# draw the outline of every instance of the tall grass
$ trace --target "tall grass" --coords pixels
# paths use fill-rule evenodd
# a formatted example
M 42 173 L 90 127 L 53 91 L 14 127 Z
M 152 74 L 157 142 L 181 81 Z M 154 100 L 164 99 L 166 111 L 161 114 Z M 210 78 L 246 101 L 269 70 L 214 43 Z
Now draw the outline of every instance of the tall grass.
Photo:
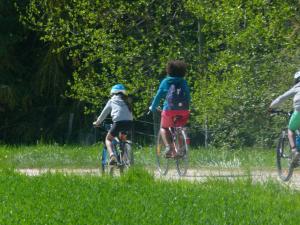
M 190 224 L 298 224 L 300 212 L 300 197 L 299 192 L 290 190 L 273 182 L 253 184 L 251 180 L 244 180 L 230 181 L 213 179 L 203 183 L 179 181 L 167 181 L 155 180 L 151 174 L 136 168 L 119 178 L 49 174 L 37 177 L 29 177 L 8 171 L 0 173 L 0 224 Z
M 101 157 L 100 156 L 101 146 L 96 145 L 92 146 L 73 146 L 69 145 L 65 146 L 53 145 L 34 145 L 30 146 L 0 146 L 0 167 L 3 168 L 88 168 L 99 168 L 100 166 Z
M 69 146 L 47 145 L 37 145 L 35 146 L 0 146 L 0 167 L 5 168 L 100 168 L 102 145 L 84 146 Z M 189 155 L 190 167 L 197 168 L 201 167 L 218 168 L 241 168 L 245 167 L 256 168 L 274 168 L 275 164 L 275 153 L 273 150 L 253 149 L 225 150 L 218 149 L 192 148 Z M 156 166 L 155 155 L 155 151 L 154 147 L 145 146 L 134 146 L 135 164 L 153 168 Z
M 259 167 L 270 168 L 275 166 L 275 151 L 272 149 L 256 149 L 248 148 L 231 150 L 229 149 L 203 148 L 189 148 L 189 162 L 192 167 L 197 167 L 224 168 L 231 168 L 250 167 L 255 168 Z M 154 147 L 143 147 L 136 150 L 135 153 L 141 161 L 144 161 L 144 164 L 155 164 L 155 151 Z

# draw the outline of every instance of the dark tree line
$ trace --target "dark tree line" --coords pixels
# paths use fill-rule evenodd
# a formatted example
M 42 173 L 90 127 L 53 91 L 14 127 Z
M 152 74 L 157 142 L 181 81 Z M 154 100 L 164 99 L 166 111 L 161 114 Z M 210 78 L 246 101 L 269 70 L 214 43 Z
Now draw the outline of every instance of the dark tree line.
M 83 106 L 78 102 L 66 97 L 66 91 L 68 90 L 67 81 L 71 79 L 73 67 L 64 54 L 53 54 L 54 44 L 42 42 L 38 33 L 27 28 L 20 22 L 19 15 L 13 2 L 8 0 L 2 0 L 0 4 L 0 140 L 5 143 L 34 143 L 37 141 L 56 141 L 62 143 L 69 141 L 78 136 L 78 132 L 85 127 L 85 117 L 83 114 Z M 72 123 L 73 129 L 69 128 Z

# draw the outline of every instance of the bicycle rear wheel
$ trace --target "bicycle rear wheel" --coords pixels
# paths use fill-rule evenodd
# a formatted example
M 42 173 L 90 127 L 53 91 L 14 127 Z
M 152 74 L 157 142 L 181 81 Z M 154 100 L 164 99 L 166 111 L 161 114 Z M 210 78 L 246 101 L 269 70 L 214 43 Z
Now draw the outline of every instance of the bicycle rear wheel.
M 165 148 L 166 150 L 166 147 L 162 139 L 160 132 L 158 134 L 156 148 L 156 156 L 158 169 L 160 174 L 162 175 L 166 175 L 168 171 L 169 163 L 169 159 L 165 157 L 166 153 Z
M 115 172 L 115 167 L 116 169 L 117 165 L 109 165 L 110 158 L 108 150 L 104 147 L 102 152 L 101 163 L 102 175 L 107 175 L 114 176 Z M 114 149 L 118 146 L 114 145 L 113 148 L 114 153 L 119 163 L 119 155 L 117 151 Z
M 125 168 L 128 168 L 134 164 L 134 157 L 132 149 L 131 144 L 126 142 L 123 147 L 124 148 L 122 154 L 122 161 L 121 161 Z
M 188 166 L 188 150 L 187 137 L 185 131 L 181 129 L 180 129 L 176 131 L 176 143 L 175 143 L 177 151 L 176 167 L 177 171 L 180 176 L 185 176 L 187 172 Z
M 279 177 L 284 181 L 288 181 L 291 177 L 293 173 L 294 168 L 291 164 L 292 158 L 292 154 L 286 130 L 282 131 L 276 150 L 276 161 Z

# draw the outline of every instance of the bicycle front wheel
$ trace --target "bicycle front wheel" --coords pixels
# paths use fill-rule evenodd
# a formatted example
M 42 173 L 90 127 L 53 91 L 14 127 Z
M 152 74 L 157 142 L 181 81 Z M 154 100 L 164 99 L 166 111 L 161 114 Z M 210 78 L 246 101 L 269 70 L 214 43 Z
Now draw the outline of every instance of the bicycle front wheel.
M 284 181 L 288 181 L 291 177 L 293 173 L 294 168 L 291 164 L 292 158 L 292 154 L 286 130 L 282 131 L 276 150 L 276 161 L 279 177 Z
M 180 176 L 185 176 L 187 172 L 188 166 L 188 149 L 187 138 L 186 134 L 184 130 L 181 129 L 176 132 L 176 143 L 175 143 L 177 151 L 176 167 L 177 171 Z
M 162 139 L 160 132 L 158 134 L 156 148 L 156 154 L 157 164 L 160 175 L 166 175 L 168 171 L 169 164 L 169 160 L 170 159 L 166 158 L 166 147 Z
M 104 173 L 108 164 L 108 161 L 109 155 L 107 150 L 106 147 L 103 147 L 101 157 L 101 165 L 102 173 Z

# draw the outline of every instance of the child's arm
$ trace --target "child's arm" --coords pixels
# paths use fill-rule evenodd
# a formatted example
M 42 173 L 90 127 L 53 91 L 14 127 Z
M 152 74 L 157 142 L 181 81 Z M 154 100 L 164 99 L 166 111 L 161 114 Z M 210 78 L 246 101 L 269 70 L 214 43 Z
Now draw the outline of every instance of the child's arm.
M 159 104 L 160 100 L 163 96 L 165 91 L 164 88 L 165 90 L 164 85 L 165 87 L 164 81 L 165 80 L 163 80 L 160 85 L 158 90 L 154 98 L 150 107 L 149 106 L 149 110 L 153 112 L 154 111 L 155 111 Z
M 111 105 L 109 100 L 99 116 L 95 122 L 93 122 L 94 127 L 95 126 L 99 126 L 102 122 L 108 115 L 111 111 Z
M 284 101 L 290 97 L 295 95 L 296 93 L 295 88 L 291 88 L 291 89 L 287 91 L 283 94 L 277 98 L 271 103 L 270 108 L 275 108 L 279 105 Z

